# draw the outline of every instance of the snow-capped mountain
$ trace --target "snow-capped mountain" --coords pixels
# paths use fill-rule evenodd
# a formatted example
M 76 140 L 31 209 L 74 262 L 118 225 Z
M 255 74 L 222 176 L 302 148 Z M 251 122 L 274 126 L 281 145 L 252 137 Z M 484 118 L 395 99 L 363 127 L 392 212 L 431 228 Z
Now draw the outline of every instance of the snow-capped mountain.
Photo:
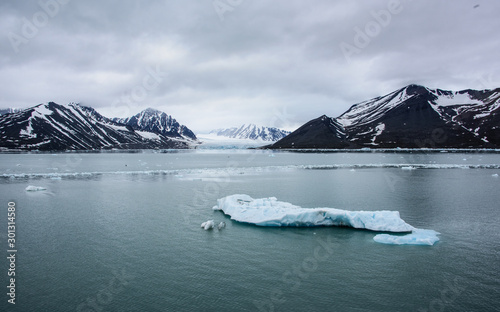
M 386 95 L 353 105 L 350 109 L 337 118 L 332 118 L 332 122 L 336 122 L 339 126 L 335 135 L 336 139 L 328 140 L 329 144 L 325 144 L 324 136 L 308 135 L 295 131 L 285 140 L 280 141 L 269 147 L 276 148 L 307 148 L 312 145 L 318 148 L 342 148 L 342 146 L 384 148 L 472 148 L 481 147 L 485 148 L 500 147 L 500 89 L 490 90 L 465 90 L 456 92 L 437 89 L 433 90 L 419 85 L 410 85 Z M 337 144 L 332 144 L 345 134 L 344 142 Z M 306 144 L 297 144 L 297 142 L 309 142 Z M 296 142 L 293 146 L 289 142 Z
M 78 150 L 111 149 L 176 148 L 189 148 L 189 141 L 171 138 L 159 133 L 143 131 L 136 131 L 132 127 L 117 123 L 101 115 L 93 109 L 75 104 L 61 105 L 50 102 L 45 104 L 40 104 L 16 113 L 12 113 L 0 116 L 0 148 L 7 149 L 32 150 Z
M 132 117 L 126 118 L 113 118 L 113 121 L 118 123 L 127 125 L 131 127 L 135 130 L 154 132 L 170 137 L 184 138 L 190 140 L 195 140 L 197 139 L 194 133 L 184 125 L 180 125 L 173 117 L 153 108 L 149 108 Z
M 257 126 L 253 124 L 247 125 L 245 124 L 240 127 L 236 127 L 224 129 L 219 129 L 211 131 L 210 134 L 225 137 L 237 139 L 245 139 L 265 141 L 271 142 L 275 142 L 287 136 L 291 132 L 278 129 L 273 127 L 269 127 Z

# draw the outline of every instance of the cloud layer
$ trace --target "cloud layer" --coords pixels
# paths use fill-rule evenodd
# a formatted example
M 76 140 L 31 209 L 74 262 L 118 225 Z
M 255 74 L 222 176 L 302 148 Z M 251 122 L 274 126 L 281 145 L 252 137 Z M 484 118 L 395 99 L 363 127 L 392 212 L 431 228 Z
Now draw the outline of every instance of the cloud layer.
M 25 107 L 48 101 L 61 103 L 80 102 L 94 107 L 108 117 L 123 117 L 132 115 L 147 107 L 163 110 L 198 132 L 245 123 L 254 123 L 291 129 L 322 114 L 336 117 L 355 103 L 390 92 L 413 82 L 430 87 L 456 90 L 471 88 L 483 89 L 500 87 L 498 73 L 500 69 L 499 51 L 500 2 L 481 0 L 473 2 L 467 0 L 447 1 L 423 0 L 342 1 L 320 0 L 303 1 L 223 0 L 195 1 L 109 1 L 41 0 L 37 1 L 4 1 L 0 3 L 0 107 Z

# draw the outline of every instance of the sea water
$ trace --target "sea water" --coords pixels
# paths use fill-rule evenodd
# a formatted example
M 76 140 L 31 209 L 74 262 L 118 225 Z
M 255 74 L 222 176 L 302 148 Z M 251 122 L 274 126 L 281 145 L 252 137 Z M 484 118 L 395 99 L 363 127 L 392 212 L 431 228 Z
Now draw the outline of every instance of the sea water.
M 9 284 L 7 210 L 9 201 L 15 203 L 16 219 L 15 306 L 8 303 L 7 290 L 1 297 L 0 311 L 15 311 L 496 311 L 500 305 L 500 178 L 500 155 L 495 153 L 301 153 L 258 151 L 151 151 L 127 153 L 0 154 L 0 235 L 4 257 L 0 262 L 1 282 L 6 291 Z M 440 240 L 433 246 L 384 245 L 373 241 L 375 232 L 335 227 L 300 228 L 261 227 L 235 222 L 221 212 L 212 210 L 218 199 L 233 194 L 247 194 L 255 198 L 273 197 L 303 207 L 328 207 L 349 210 L 395 210 L 400 212 L 401 218 L 414 227 L 438 231 Z M 227 223 L 222 230 L 206 231 L 199 226 L 208 219 Z M 45 188 L 35 192 L 25 191 L 28 186 Z

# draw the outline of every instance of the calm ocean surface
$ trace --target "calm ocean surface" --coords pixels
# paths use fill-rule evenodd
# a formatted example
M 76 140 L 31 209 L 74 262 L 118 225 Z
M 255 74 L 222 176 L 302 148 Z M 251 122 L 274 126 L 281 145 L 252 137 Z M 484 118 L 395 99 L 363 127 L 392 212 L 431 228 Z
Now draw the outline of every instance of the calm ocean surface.
M 162 153 L 28 154 L 0 154 L 0 235 L 4 257 L 0 262 L 1 281 L 5 291 L 1 298 L 0 311 L 500 311 L 500 153 L 298 153 L 259 151 L 221 151 L 199 150 Z M 406 222 L 416 227 L 441 232 L 440 241 L 433 246 L 395 246 L 373 242 L 374 232 L 342 228 L 265 228 L 235 222 L 212 208 L 218 199 L 233 194 L 247 194 L 255 198 L 272 197 L 304 207 L 329 207 L 350 210 L 397 210 Z M 7 206 L 10 200 L 16 203 L 16 306 L 8 304 Z M 227 222 L 227 227 L 220 231 L 204 231 L 199 224 L 210 219 Z M 44 187 L 45 191 L 25 192 L 28 185 Z

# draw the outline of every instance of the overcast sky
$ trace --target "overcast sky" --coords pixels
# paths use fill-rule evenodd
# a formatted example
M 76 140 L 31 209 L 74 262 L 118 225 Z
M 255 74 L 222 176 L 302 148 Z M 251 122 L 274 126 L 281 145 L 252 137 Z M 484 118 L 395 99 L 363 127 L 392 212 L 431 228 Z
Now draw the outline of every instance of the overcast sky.
M 61 103 L 78 102 L 95 108 L 107 117 L 128 117 L 150 106 L 164 111 L 199 134 L 211 129 L 250 123 L 280 127 L 290 130 L 323 114 L 336 117 L 356 103 L 391 92 L 411 83 L 449 90 L 500 88 L 500 0 L 418 0 L 344 1 L 322 0 L 203 0 L 197 1 L 163 0 L 140 1 L 130 0 L 51 0 L 29 1 L 2 0 L 0 4 L 0 108 L 27 107 L 50 101 Z

